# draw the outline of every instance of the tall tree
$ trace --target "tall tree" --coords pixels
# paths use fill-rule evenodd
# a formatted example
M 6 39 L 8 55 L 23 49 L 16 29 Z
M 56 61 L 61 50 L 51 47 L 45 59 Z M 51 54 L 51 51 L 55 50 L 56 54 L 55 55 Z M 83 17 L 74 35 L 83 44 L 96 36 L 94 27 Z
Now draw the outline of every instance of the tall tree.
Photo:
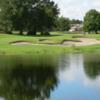
M 31 18 L 33 18 L 31 22 L 29 21 L 30 22 L 29 25 L 30 29 L 33 31 L 32 29 L 34 29 L 34 33 L 36 33 L 36 31 L 40 31 L 41 33 L 41 35 L 48 35 L 49 28 L 50 30 L 54 24 L 54 22 L 56 18 L 57 14 L 58 16 L 59 10 L 57 6 L 53 1 L 49 0 L 41 0 L 41 1 L 37 3 L 37 4 L 34 8 L 32 12 L 30 12 L 30 18 L 33 14 L 33 17 Z M 30 25 L 31 26 L 34 25 L 31 29 Z M 31 33 L 33 32 L 28 32 Z
M 4 13 L 2 13 L 4 20 L 3 18 L 4 23 L 6 22 L 7 27 L 11 25 L 11 29 L 17 30 L 21 31 L 20 32 L 21 35 L 25 29 L 26 30 L 28 31 L 28 35 L 36 35 L 36 32 L 39 31 L 44 34 L 48 32 L 45 32 L 52 27 L 54 23 L 54 21 L 59 12 L 57 5 L 52 1 L 50 0 L 6 0 L 1 4 L 3 4 L 2 7 L 2 12 Z
M 99 32 L 100 30 L 100 13 L 99 13 L 96 19 L 97 23 L 97 28 Z
M 93 32 L 97 33 L 98 31 L 100 21 L 99 16 L 99 12 L 93 9 L 87 12 L 85 17 L 84 18 L 84 31 L 89 32 Z
M 13 7 L 10 1 L 8 0 L 1 0 L 0 5 L 0 11 L 1 9 L 0 13 L 1 17 L 0 23 L 2 26 L 3 28 L 4 26 L 4 31 L 8 33 L 11 33 L 12 27 L 12 23 L 10 19 L 12 14 L 13 14 L 12 9 Z

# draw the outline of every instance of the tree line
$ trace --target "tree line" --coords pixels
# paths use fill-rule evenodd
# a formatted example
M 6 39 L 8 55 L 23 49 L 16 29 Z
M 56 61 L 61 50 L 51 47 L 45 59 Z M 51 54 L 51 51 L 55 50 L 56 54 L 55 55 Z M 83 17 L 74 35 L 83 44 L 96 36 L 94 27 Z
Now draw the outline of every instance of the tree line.
M 89 32 L 89 33 L 93 32 L 98 33 L 100 30 L 100 12 L 97 11 L 93 9 L 87 12 L 84 18 L 84 21 L 73 19 L 72 20 L 68 18 L 62 16 L 60 17 L 58 16 L 60 12 L 60 9 L 59 9 L 57 4 L 53 1 L 49 0 L 0 0 L 0 31 L 5 31 L 5 33 L 7 33 L 12 34 L 14 30 L 15 31 L 19 31 L 19 34 L 22 35 L 23 35 L 23 32 L 27 32 L 27 35 L 37 35 L 37 32 L 40 32 L 42 36 L 43 35 L 49 35 L 49 31 L 69 31 L 69 30 L 73 24 L 83 24 L 83 29 L 85 32 Z
M 49 35 L 49 31 L 68 31 L 70 29 L 71 25 L 71 24 L 80 23 L 82 22 L 79 20 L 74 20 L 76 19 L 71 20 L 68 18 L 61 16 L 63 17 L 60 17 L 58 16 L 60 11 L 57 4 L 56 3 L 50 0 L 1 0 L 0 3 L 0 31 L 5 31 L 5 33 L 13 34 L 11 33 L 14 31 L 19 31 L 19 34 L 22 35 L 23 35 L 24 30 L 26 33 L 27 31 L 27 35 L 36 35 L 38 31 L 39 33 L 40 31 L 41 35 Z
M 59 10 L 57 4 L 56 5 L 53 1 L 49 0 L 3 0 L 1 1 L 0 2 L 0 10 L 1 8 L 0 15 L 0 24 L 3 29 L 7 32 L 5 33 L 12 33 L 13 30 L 16 30 L 20 32 L 20 35 L 24 34 L 23 33 L 23 31 L 27 31 L 27 34 L 30 35 L 36 35 L 37 31 L 41 32 L 41 36 L 42 35 L 50 34 L 48 33 L 49 29 L 51 29 L 54 24 L 55 20 L 59 13 Z
M 82 24 L 82 21 L 77 19 L 71 19 L 61 16 L 62 17 L 58 17 L 55 24 L 57 25 L 54 27 L 55 32 L 56 31 L 69 31 L 72 25 L 78 24 Z
M 57 22 L 58 20 L 57 25 L 57 30 L 60 31 L 68 31 L 71 27 L 71 25 L 82 24 L 83 24 L 83 28 L 82 31 L 90 33 L 96 33 L 96 34 L 100 33 L 100 12 L 94 9 L 92 9 L 88 11 L 84 17 L 83 21 L 79 20 L 72 19 L 71 21 L 69 18 L 66 18 L 62 17 L 58 18 Z
M 70 20 L 71 19 L 62 17 L 58 18 L 57 22 L 56 26 L 57 25 L 56 29 L 59 31 L 68 31 L 71 27 L 71 25 L 82 24 L 83 24 L 83 28 L 82 31 L 90 33 L 96 33 L 96 34 L 100 33 L 100 12 L 94 9 L 92 9 L 88 11 L 84 17 L 83 21 L 74 19 Z

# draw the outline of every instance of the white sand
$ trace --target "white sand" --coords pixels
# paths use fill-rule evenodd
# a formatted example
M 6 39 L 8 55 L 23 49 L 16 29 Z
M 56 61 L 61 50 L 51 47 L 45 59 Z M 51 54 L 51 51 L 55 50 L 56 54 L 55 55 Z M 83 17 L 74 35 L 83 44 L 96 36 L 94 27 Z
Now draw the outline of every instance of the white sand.
M 70 41 L 66 41 L 62 44 L 64 45 L 75 46 L 86 46 L 91 45 L 100 44 L 100 40 L 93 39 L 89 38 L 79 38 L 77 39 L 81 42 Z
M 14 42 L 16 43 L 11 43 L 11 45 L 33 45 L 33 43 L 27 42 Z
M 100 44 L 100 40 L 93 39 L 89 38 L 77 38 L 78 40 L 78 42 L 74 41 L 75 40 L 71 41 L 70 40 L 68 41 L 64 41 L 63 44 L 59 44 L 55 45 L 54 43 L 54 45 L 52 44 L 49 46 L 87 46 L 91 45 Z M 14 44 L 14 42 L 10 44 L 13 45 L 22 45 L 20 46 L 25 45 L 50 45 L 48 44 L 34 44 L 30 42 L 24 41 L 18 41 L 17 43 L 17 40 Z

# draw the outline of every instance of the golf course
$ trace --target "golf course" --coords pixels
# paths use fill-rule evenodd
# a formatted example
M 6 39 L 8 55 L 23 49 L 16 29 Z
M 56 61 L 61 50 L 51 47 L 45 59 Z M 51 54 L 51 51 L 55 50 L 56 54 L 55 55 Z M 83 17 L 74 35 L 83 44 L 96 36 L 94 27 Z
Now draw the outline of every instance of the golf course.
M 100 52 L 100 41 L 99 43 L 100 38 L 100 34 L 82 34 L 76 33 L 60 32 L 51 32 L 51 35 L 49 36 L 39 36 L 41 35 L 33 36 L 22 36 L 15 34 L 16 35 L 12 35 L 1 33 L 0 36 L 0 54 L 6 54 L 4 55 L 14 54 L 12 55 L 21 54 L 34 54 L 32 53 L 40 54 L 38 53 L 43 54 L 49 53 L 51 54 L 68 53 L 72 53 L 76 52 L 79 53 Z

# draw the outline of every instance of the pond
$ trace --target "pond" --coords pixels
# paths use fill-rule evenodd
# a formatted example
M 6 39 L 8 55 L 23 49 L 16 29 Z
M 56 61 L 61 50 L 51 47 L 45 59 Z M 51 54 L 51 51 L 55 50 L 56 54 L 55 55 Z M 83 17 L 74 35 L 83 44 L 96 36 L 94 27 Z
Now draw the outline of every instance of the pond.
M 68 54 L 70 55 L 65 54 L 67 55 L 53 56 L 44 55 L 38 56 L 4 56 L 0 55 L 0 100 L 100 100 L 100 54 Z

